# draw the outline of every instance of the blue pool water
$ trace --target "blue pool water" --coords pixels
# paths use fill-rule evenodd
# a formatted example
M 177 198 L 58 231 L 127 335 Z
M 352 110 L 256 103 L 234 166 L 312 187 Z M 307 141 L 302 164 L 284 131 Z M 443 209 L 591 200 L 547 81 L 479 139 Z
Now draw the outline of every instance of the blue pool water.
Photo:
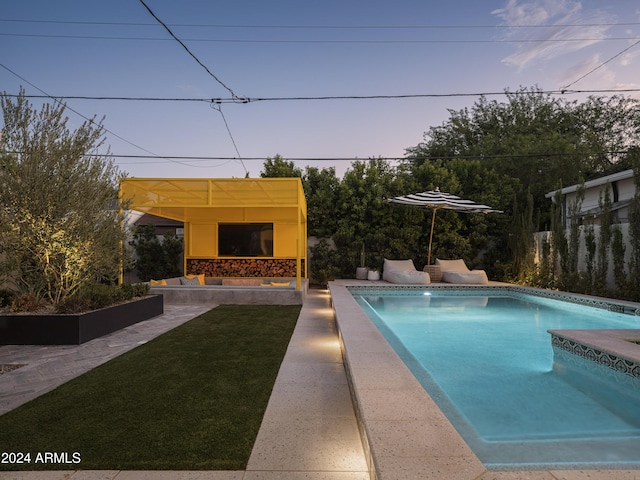
M 640 317 L 553 300 L 522 295 L 486 296 L 449 296 L 440 292 L 419 292 L 414 295 L 353 295 L 484 464 L 497 469 L 507 469 L 516 467 L 545 468 L 556 466 L 582 466 L 616 468 L 640 466 L 640 381 L 627 375 L 599 375 L 595 364 L 558 350 L 554 354 L 548 329 L 619 329 L 640 328 Z M 563 354 L 571 357 L 566 363 Z

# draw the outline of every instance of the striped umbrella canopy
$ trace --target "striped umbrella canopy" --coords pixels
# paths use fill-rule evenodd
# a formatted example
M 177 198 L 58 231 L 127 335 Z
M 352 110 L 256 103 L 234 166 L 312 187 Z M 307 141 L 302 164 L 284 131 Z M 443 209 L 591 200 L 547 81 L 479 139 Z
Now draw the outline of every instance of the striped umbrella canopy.
M 486 205 L 476 203 L 471 200 L 463 199 L 455 195 L 440 191 L 438 187 L 432 191 L 428 191 L 391 198 L 385 202 L 424 207 L 432 209 L 432 216 L 431 227 L 428 251 L 428 260 L 427 264 L 430 265 L 430 260 L 435 219 L 438 209 L 445 209 L 468 213 L 481 213 L 485 214 L 492 213 L 503 213 L 502 211 L 493 209 Z

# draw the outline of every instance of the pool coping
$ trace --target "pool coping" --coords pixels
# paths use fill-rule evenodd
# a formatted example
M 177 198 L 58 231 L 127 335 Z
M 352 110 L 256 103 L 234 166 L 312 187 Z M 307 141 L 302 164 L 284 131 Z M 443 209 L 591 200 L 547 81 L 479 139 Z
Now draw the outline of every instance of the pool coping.
M 550 330 L 546 331 L 551 335 L 551 341 L 553 346 L 561 349 L 590 361 L 635 378 L 640 379 L 640 329 L 621 329 L 615 330 L 599 329 L 597 330 Z
M 489 471 L 476 456 L 358 304 L 347 287 L 378 288 L 412 291 L 417 287 L 393 285 L 387 283 L 350 280 L 338 280 L 328 283 L 348 380 L 365 452 L 372 479 L 381 480 L 413 478 L 430 479 L 455 478 L 459 480 L 477 479 L 486 473 L 497 479 L 503 473 L 506 479 L 511 472 Z M 552 298 L 570 295 L 576 302 L 636 315 L 640 315 L 640 305 L 629 302 L 619 302 L 613 300 L 492 282 L 490 286 L 484 285 L 478 289 L 517 291 Z M 639 470 L 558 470 L 547 471 L 554 478 L 588 478 L 635 478 Z M 468 286 L 438 284 L 422 287 L 451 290 L 469 290 Z M 537 475 L 545 470 L 535 470 Z

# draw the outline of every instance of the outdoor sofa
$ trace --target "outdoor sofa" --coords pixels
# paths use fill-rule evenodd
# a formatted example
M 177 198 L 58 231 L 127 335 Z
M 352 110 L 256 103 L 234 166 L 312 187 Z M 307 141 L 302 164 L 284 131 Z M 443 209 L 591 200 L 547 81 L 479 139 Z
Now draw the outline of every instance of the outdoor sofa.
M 282 305 L 297 304 L 302 304 L 308 288 L 308 279 L 302 279 L 301 288 L 296 289 L 296 278 L 222 278 L 204 277 L 204 275 L 187 275 L 182 277 L 176 277 L 150 281 L 150 293 L 163 295 L 165 304 L 188 304 L 195 305 L 204 304 L 208 305 L 233 304 L 278 304 Z
M 243 286 L 247 287 L 252 286 L 266 286 L 289 287 L 294 283 L 291 279 L 283 278 L 256 278 L 252 277 L 242 278 L 217 278 L 205 277 L 203 273 L 198 275 L 187 275 L 180 277 L 175 277 L 158 280 L 149 280 L 150 286 L 189 286 L 193 287 L 210 285 L 213 286 Z

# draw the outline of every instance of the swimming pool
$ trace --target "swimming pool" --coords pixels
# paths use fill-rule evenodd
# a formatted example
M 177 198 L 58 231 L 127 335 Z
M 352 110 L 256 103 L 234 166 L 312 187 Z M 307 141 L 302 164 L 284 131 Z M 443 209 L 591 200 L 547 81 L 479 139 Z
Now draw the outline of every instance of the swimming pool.
M 640 379 L 594 363 L 552 346 L 548 329 L 640 329 L 640 316 L 614 312 L 559 300 L 494 289 L 403 289 L 354 289 L 350 291 L 484 465 L 498 469 L 523 467 L 540 468 L 562 465 L 601 467 L 640 467 Z

